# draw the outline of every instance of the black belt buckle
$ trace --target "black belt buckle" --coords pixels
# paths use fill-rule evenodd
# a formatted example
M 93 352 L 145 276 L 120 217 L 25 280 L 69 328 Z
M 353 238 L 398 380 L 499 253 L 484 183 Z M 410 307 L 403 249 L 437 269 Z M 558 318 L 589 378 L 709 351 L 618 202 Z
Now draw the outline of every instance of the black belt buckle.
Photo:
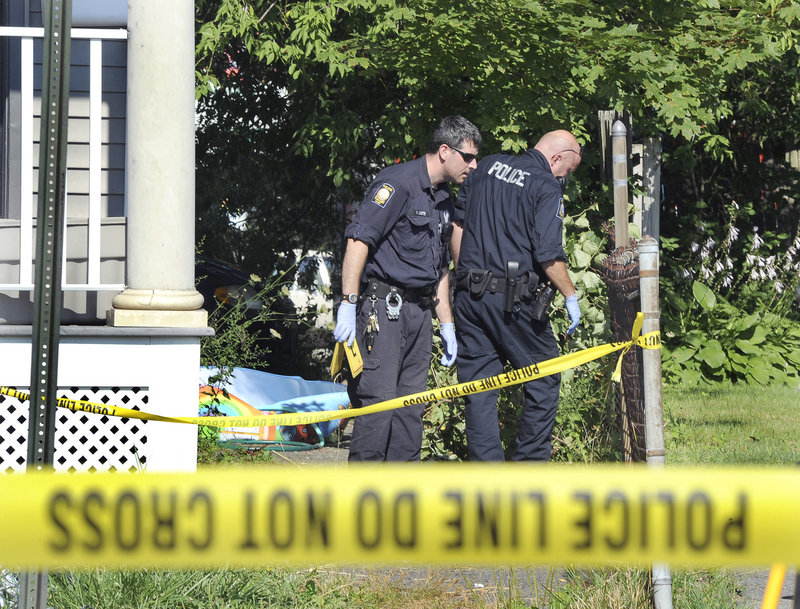
M 492 277 L 490 270 L 480 269 L 474 269 L 469 271 L 468 278 L 470 295 L 474 298 L 481 298 L 485 292 Z

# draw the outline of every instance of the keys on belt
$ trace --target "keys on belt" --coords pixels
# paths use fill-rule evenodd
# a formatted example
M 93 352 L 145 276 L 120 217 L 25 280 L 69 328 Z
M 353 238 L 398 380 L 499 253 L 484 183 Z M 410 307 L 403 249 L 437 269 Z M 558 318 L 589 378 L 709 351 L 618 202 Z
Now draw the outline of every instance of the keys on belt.
M 366 328 L 365 341 L 365 345 L 368 352 L 371 352 L 374 344 L 375 336 L 380 330 L 377 314 L 374 307 L 374 301 L 373 303 L 373 307 L 369 315 Z

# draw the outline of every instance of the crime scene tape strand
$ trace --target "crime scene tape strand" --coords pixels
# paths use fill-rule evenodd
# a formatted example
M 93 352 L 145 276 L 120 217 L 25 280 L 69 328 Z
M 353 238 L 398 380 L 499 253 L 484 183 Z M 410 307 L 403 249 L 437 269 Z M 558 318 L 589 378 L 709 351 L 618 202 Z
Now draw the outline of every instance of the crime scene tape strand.
M 422 465 L 394 464 L 315 467 L 313 476 L 301 476 L 292 468 L 214 468 L 195 473 L 59 474 L 36 472 L 0 476 L 0 522 L 7 523 L 0 546 L 0 564 L 7 568 L 152 566 L 203 567 L 224 565 L 360 563 L 365 564 L 645 564 L 655 561 L 687 566 L 797 564 L 800 560 L 800 520 L 795 516 L 800 502 L 800 471 L 796 468 L 656 468 L 626 465 L 454 464 L 436 463 Z
M 617 351 L 627 352 L 634 344 L 643 348 L 660 349 L 660 332 L 653 332 L 639 336 L 640 323 L 634 324 L 634 340 L 601 345 L 534 364 L 491 377 L 398 397 L 357 409 L 295 413 L 287 413 L 258 416 L 234 417 L 229 416 L 179 417 L 168 417 L 116 406 L 62 398 L 57 399 L 57 405 L 73 411 L 136 419 L 175 423 L 201 425 L 220 428 L 229 427 L 254 427 L 303 425 L 370 414 L 433 401 L 453 398 L 519 384 L 576 367 Z M 30 398 L 30 394 L 8 387 L 0 387 L 0 393 L 25 401 Z M 620 356 L 613 376 L 618 377 L 622 358 Z

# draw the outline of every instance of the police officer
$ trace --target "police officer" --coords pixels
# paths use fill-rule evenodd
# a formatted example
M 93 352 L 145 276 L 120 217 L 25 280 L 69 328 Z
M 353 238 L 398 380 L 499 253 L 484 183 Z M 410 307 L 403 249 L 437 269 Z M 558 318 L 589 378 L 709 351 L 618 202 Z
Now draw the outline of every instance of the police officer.
M 426 390 L 432 347 L 432 307 L 439 318 L 444 348 L 442 364 L 449 366 L 455 362 L 457 345 L 450 303 L 448 242 L 452 231 L 453 203 L 447 182 L 460 184 L 477 165 L 476 158 L 482 137 L 474 125 L 460 116 L 449 116 L 438 124 L 424 157 L 383 169 L 371 184 L 355 217 L 345 230 L 346 246 L 342 270 L 343 300 L 338 310 L 334 338 L 349 345 L 356 339 L 364 361 L 363 371 L 347 385 L 352 406 L 356 408 Z M 414 405 L 379 413 L 355 417 L 349 455 L 349 461 L 419 461 L 421 451 L 424 405 Z
M 454 307 L 458 333 L 458 376 L 460 383 L 501 374 L 507 361 L 516 369 L 558 356 L 558 346 L 547 315 L 548 297 L 556 289 L 564 295 L 570 320 L 568 335 L 576 329 L 581 316 L 574 287 L 568 275 L 562 242 L 563 190 L 568 175 L 579 166 L 583 150 L 571 132 L 560 130 L 546 133 L 533 148 L 520 155 L 497 154 L 484 158 L 461 187 L 455 209 L 452 249 L 457 268 Z M 524 401 L 512 461 L 547 461 L 551 452 L 551 437 L 559 397 L 560 375 L 555 374 L 524 384 Z M 475 461 L 504 461 L 504 455 L 499 433 L 497 409 L 497 390 L 466 396 L 466 433 L 469 458 Z

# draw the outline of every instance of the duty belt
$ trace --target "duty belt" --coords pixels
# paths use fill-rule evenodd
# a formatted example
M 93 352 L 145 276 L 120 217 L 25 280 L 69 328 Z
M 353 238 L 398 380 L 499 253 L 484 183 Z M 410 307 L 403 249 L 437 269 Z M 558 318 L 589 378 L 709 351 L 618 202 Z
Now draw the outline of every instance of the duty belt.
M 400 296 L 404 302 L 413 302 L 424 308 L 429 307 L 433 307 L 439 302 L 435 297 L 436 287 L 435 283 L 429 286 L 417 288 L 406 288 L 392 285 L 373 278 L 370 278 L 362 289 L 360 299 L 372 298 L 385 299 L 389 294 L 394 292 Z
M 505 277 L 499 277 L 484 269 L 472 269 L 456 272 L 456 290 L 468 290 L 472 299 L 481 299 L 486 291 L 504 294 L 503 309 L 504 313 L 515 313 L 521 310 L 520 301 L 532 301 L 531 317 L 536 320 L 541 321 L 545 319 L 555 296 L 555 290 L 548 280 L 540 280 L 539 276 L 533 271 L 527 271 L 518 276 L 518 263 L 514 261 L 507 261 L 507 269 Z
M 504 294 L 503 311 L 510 314 L 520 311 L 520 301 L 529 301 L 535 298 L 539 279 L 538 275 L 531 270 L 518 275 L 518 261 L 508 261 L 505 277 L 499 277 L 484 269 L 472 269 L 456 272 L 456 289 L 468 289 L 472 299 L 481 299 L 486 291 Z
M 490 271 L 483 269 L 457 270 L 456 277 L 456 290 L 468 289 L 474 297 L 480 298 L 486 292 L 505 294 L 508 284 L 507 277 L 494 275 Z M 527 271 L 516 279 L 516 284 L 511 288 L 514 293 L 522 299 L 529 297 L 534 293 L 539 283 L 539 276 L 533 271 Z

